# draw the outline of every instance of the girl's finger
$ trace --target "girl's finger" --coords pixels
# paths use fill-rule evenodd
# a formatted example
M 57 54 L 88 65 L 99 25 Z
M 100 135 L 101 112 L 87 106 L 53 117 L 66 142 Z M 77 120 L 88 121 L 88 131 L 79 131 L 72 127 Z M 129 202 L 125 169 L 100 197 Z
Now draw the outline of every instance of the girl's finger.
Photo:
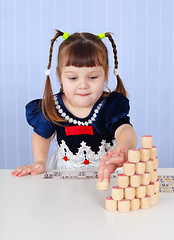
M 13 176 L 17 176 L 25 169 L 23 168 L 19 168 L 18 170 L 17 168 L 13 175 Z
M 16 174 L 18 171 L 24 168 L 24 166 L 21 166 L 17 168 L 11 172 L 12 175 Z
M 119 167 L 123 167 L 124 162 L 120 163 L 118 163 L 117 166 Z
M 110 183 L 110 178 L 111 172 L 106 168 L 105 167 L 103 175 L 104 179 L 108 179 Z
M 117 169 L 118 165 L 114 164 L 109 164 L 111 165 L 107 166 L 108 171 L 111 173 L 112 173 Z
M 110 182 L 110 178 L 111 173 L 112 173 L 117 169 L 117 165 L 115 164 L 111 164 L 105 168 L 104 173 L 104 178 L 105 178 L 109 179 Z
M 29 174 L 34 175 L 32 173 L 34 172 L 32 171 L 37 171 L 37 169 L 39 169 L 41 165 L 39 164 L 35 165 L 30 165 L 25 169 L 24 170 L 21 174 L 21 176 L 27 175 Z
M 111 164 L 119 164 L 124 162 L 124 157 L 120 156 L 116 156 L 118 157 L 111 157 L 106 163 L 107 166 Z
M 124 157 L 125 155 L 125 149 L 126 148 L 122 147 L 120 149 L 120 154 L 119 155 Z
M 114 149 L 113 149 L 109 151 L 108 154 L 110 156 L 118 156 L 118 154 L 116 150 Z
M 103 181 L 104 171 L 104 170 L 106 166 L 107 155 L 104 155 L 101 160 L 100 163 L 98 170 L 98 181 Z
M 123 146 L 121 146 L 120 149 L 120 151 L 125 151 L 125 147 Z
M 30 174 L 31 170 L 32 169 L 28 167 L 24 169 L 23 170 L 18 176 L 19 177 L 20 177 Z

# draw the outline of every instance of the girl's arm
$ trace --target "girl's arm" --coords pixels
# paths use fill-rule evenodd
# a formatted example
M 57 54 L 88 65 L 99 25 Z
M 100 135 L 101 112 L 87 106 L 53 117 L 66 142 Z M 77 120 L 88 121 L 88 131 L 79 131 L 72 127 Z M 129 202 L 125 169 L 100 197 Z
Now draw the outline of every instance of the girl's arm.
M 51 137 L 47 139 L 43 137 L 42 137 L 36 133 L 34 132 L 32 139 L 32 145 L 33 151 L 34 163 L 41 163 L 46 166 L 46 163 L 49 150 Z
M 32 139 L 33 154 L 34 158 L 34 163 L 26 166 L 21 166 L 19 167 L 11 173 L 13 176 L 17 176 L 20 177 L 28 174 L 35 175 L 45 172 L 46 168 L 46 163 L 50 145 L 50 142 L 51 138 L 46 139 L 34 132 Z
M 110 178 L 110 174 L 114 172 L 118 167 L 122 167 L 124 162 L 127 161 L 128 151 L 130 149 L 136 148 L 137 142 L 137 138 L 135 132 L 130 124 L 123 124 L 117 129 L 115 133 L 115 137 L 117 142 L 115 149 L 112 150 L 107 153 L 109 154 L 104 155 L 101 160 L 100 163 L 99 167 L 98 174 L 99 181 L 101 181 L 105 178 Z

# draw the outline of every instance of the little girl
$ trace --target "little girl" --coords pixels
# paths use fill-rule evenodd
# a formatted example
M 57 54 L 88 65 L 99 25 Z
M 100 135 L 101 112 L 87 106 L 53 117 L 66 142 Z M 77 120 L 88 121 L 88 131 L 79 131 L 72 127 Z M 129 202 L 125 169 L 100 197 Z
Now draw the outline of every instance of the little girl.
M 46 168 L 46 164 L 51 138 L 56 134 L 58 144 L 58 148 L 57 152 L 53 154 L 47 165 L 48 169 L 70 169 L 98 167 L 98 176 L 100 182 L 105 178 L 110 178 L 110 174 L 115 171 L 117 167 L 121 167 L 127 159 L 127 153 L 129 149 L 136 147 L 137 141 L 136 135 L 132 127 L 128 116 L 129 110 L 129 102 L 126 95 L 126 91 L 118 72 L 117 50 L 113 39 L 110 33 L 102 33 L 97 36 L 90 33 L 75 33 L 71 35 L 57 30 L 55 37 L 51 41 L 49 59 L 49 63 L 46 72 L 47 75 L 43 99 L 31 101 L 26 107 L 26 115 L 28 123 L 34 128 L 34 132 L 32 140 L 34 163 L 27 166 L 21 166 L 12 172 L 12 175 L 20 177 L 29 174 L 34 175 L 45 172 Z M 58 65 L 56 69 L 61 86 L 59 94 L 53 95 L 49 74 L 51 66 L 53 46 L 58 37 L 61 35 L 64 39 L 59 48 L 58 55 Z M 114 73 L 117 79 L 117 88 L 112 92 L 105 92 L 104 87 L 108 80 L 108 52 L 106 47 L 102 40 L 106 36 L 112 45 L 114 55 L 115 65 Z

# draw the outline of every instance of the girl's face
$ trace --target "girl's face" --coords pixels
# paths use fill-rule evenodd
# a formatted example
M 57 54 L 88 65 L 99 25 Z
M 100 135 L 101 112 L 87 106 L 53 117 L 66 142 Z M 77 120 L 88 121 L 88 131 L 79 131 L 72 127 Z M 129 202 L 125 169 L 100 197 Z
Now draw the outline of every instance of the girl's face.
M 102 66 L 86 67 L 64 66 L 61 70 L 61 75 L 58 77 L 61 79 L 59 79 L 63 87 L 64 95 L 63 94 L 63 99 L 66 105 L 69 105 L 66 107 L 72 108 L 81 109 L 85 108 L 90 110 L 101 96 L 103 92 L 104 87 L 104 83 L 107 79 L 106 80 L 105 72 Z

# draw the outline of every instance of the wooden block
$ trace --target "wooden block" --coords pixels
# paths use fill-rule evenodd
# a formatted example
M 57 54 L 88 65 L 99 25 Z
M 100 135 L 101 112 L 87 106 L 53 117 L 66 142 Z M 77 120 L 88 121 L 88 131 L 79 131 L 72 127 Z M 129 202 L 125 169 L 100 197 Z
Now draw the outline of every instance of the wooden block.
M 145 173 L 141 175 L 141 184 L 144 185 L 148 185 L 150 182 L 150 173 L 146 172 Z
M 139 198 L 144 198 L 146 195 L 146 186 L 144 185 L 140 185 L 140 186 L 136 188 L 136 197 Z
M 156 197 L 157 203 L 159 200 L 160 196 L 160 192 L 156 192 Z
M 150 173 L 150 182 L 156 182 L 158 177 L 158 175 L 157 170 L 154 170 L 154 171 Z
M 155 183 L 154 181 L 154 191 L 155 193 L 159 192 L 160 187 L 160 183 L 158 179 Z
M 123 199 L 123 200 L 118 201 L 118 210 L 121 212 L 125 212 L 123 213 L 128 212 L 130 211 L 130 200 Z
M 155 190 L 154 183 L 150 182 L 146 187 L 146 192 L 148 196 L 152 196 L 154 194 Z
M 116 211 L 117 209 L 117 201 L 113 200 L 114 199 L 110 196 L 111 197 L 107 197 L 105 202 L 105 206 L 106 210 L 111 211 Z
M 157 204 L 158 200 L 158 195 L 159 194 L 155 193 L 150 197 L 151 205 L 151 206 L 155 206 L 153 205 Z
M 123 188 L 117 187 L 119 186 L 116 186 L 112 187 L 112 198 L 117 201 L 122 200 L 124 197 L 124 192 Z
M 134 175 L 135 171 L 135 164 L 131 162 L 125 162 L 123 165 L 123 173 L 128 176 Z
M 142 209 L 146 209 L 150 207 L 151 201 L 150 200 L 150 196 L 147 196 L 147 195 L 143 198 L 141 198 L 140 202 L 140 206 Z
M 155 160 L 151 159 L 145 162 L 145 171 L 150 173 L 154 171 L 154 161 Z
M 134 211 L 138 210 L 140 207 L 140 199 L 139 198 L 135 198 L 131 200 L 130 203 L 130 209 Z
M 144 174 L 145 170 L 145 162 L 139 161 L 141 162 L 136 163 L 135 166 L 135 173 L 138 174 Z
M 130 200 L 134 198 L 135 198 L 135 189 L 136 188 L 129 186 L 124 189 L 124 193 L 125 199 Z
M 123 188 L 124 188 L 128 187 L 129 183 L 129 177 L 123 174 L 118 174 L 117 179 L 117 183 L 118 187 Z
M 141 142 L 142 148 L 152 148 L 153 144 L 153 139 L 151 135 L 144 135 L 143 137 L 142 135 Z
M 150 158 L 150 149 L 148 148 L 140 148 L 140 160 L 144 162 L 148 161 Z
M 154 169 L 157 169 L 158 167 L 158 157 L 157 157 L 153 159 L 154 161 Z
M 139 187 L 141 183 L 141 175 L 137 174 L 132 175 L 134 176 L 130 176 L 130 186 L 135 187 Z
M 150 159 L 155 159 L 157 156 L 157 150 L 155 146 L 153 146 L 150 150 Z
M 128 152 L 128 161 L 131 162 L 136 163 L 134 162 L 139 162 L 140 160 L 140 151 L 137 149 L 130 149 Z
M 100 183 L 97 179 L 97 190 L 107 190 L 109 185 L 109 180 L 107 179 L 103 179 L 102 183 L 101 181 Z

